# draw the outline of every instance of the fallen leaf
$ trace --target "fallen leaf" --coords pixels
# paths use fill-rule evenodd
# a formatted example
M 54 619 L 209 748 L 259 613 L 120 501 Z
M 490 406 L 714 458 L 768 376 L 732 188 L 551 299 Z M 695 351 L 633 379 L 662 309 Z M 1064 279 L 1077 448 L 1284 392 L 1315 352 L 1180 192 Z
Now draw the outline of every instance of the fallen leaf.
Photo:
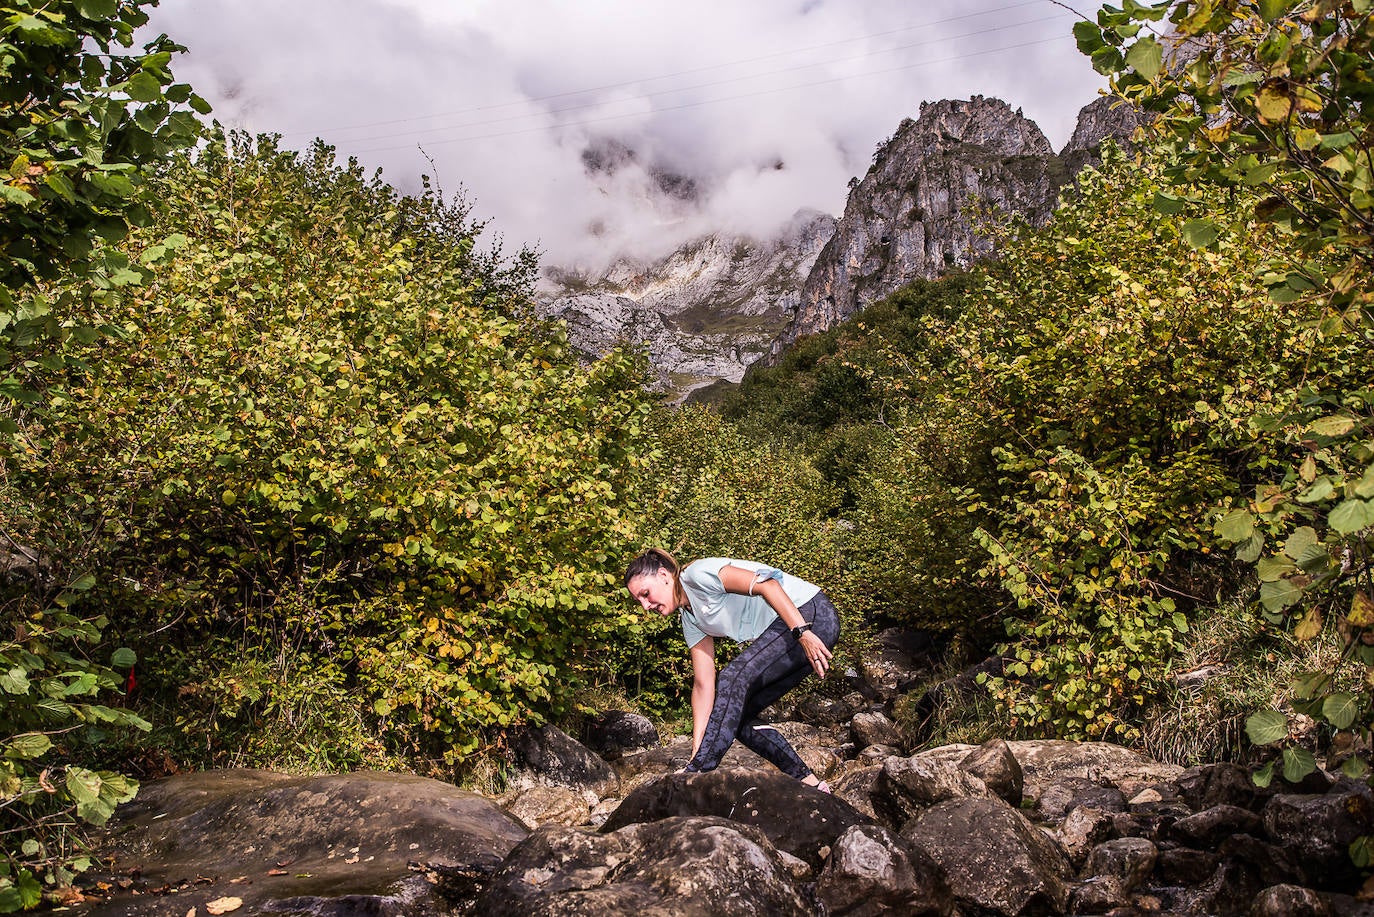
M 359 856 L 355 854 L 344 861 L 347 864 L 356 864 L 359 860 Z
M 288 859 L 276 862 L 276 866 L 283 868 L 288 866 L 295 862 L 297 858 Z
M 287 870 L 277 868 L 269 869 L 266 874 L 270 876 L 279 876 L 288 874 Z
M 238 910 L 243 904 L 242 899 L 237 897 L 222 897 L 206 904 L 207 913 L 214 915 L 219 915 Z
M 194 906 L 187 911 L 186 917 L 197 917 L 197 910 Z
M 239 876 L 241 877 L 236 877 L 229 880 L 230 884 L 237 884 L 250 883 L 251 885 L 251 880 L 246 876 Z

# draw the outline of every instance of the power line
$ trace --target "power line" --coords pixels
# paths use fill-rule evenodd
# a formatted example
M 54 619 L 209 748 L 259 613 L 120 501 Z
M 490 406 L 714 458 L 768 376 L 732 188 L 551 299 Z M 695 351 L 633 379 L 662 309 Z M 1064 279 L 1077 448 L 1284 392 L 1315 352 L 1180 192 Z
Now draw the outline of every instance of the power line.
M 723 102 L 749 98 L 846 81 L 852 79 L 904 71 L 935 64 L 948 63 L 1063 40 L 1073 36 L 1065 34 L 939 59 L 926 60 L 904 66 L 882 69 L 852 76 L 839 77 L 754 92 L 699 101 L 656 109 L 654 114 L 693 108 Z M 435 146 L 512 136 L 548 130 L 550 125 L 512 131 L 431 141 L 429 145 Z M 599 123 L 637 116 L 638 112 L 563 123 L 558 127 L 568 127 Z M 390 151 L 411 148 L 411 143 L 399 145 L 367 148 L 351 151 L 350 155 Z
M 735 66 L 867 40 L 1034 5 L 1042 4 L 1046 0 L 1021 0 L 1021 2 L 890 30 L 866 34 L 830 42 L 658 75 L 535 97 L 523 98 L 505 102 L 410 117 L 312 130 L 304 129 L 283 132 L 284 136 L 308 133 L 327 133 L 391 125 L 491 110 L 526 104 L 544 102 L 566 97 L 624 87 Z
M 825 63 L 844 63 L 871 58 L 881 54 L 887 54 L 965 38 L 976 37 L 1061 19 L 1059 13 L 994 28 L 976 30 L 957 35 L 947 36 L 833 60 Z M 544 115 L 557 115 L 602 105 L 599 100 L 543 111 L 529 112 L 498 118 L 445 125 L 408 132 L 409 136 L 414 137 L 458 129 L 480 127 L 523 120 Z M 812 63 L 726 79 L 643 93 L 617 102 L 630 102 L 700 89 L 733 84 L 765 77 L 812 69 L 820 64 Z M 361 143 L 395 136 L 387 134 L 347 138 L 338 138 L 340 142 Z

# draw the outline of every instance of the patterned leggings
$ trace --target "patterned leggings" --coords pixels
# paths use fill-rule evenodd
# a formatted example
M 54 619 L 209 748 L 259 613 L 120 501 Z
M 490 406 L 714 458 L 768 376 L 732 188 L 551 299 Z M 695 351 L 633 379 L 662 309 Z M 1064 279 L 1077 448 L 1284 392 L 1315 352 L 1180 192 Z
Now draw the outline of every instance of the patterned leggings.
M 779 617 L 737 656 L 718 676 L 714 703 L 700 748 L 684 770 L 690 772 L 709 771 L 716 768 L 735 738 L 791 776 L 802 780 L 812 773 L 779 731 L 770 726 L 755 723 L 757 715 L 803 680 L 814 669 L 796 639 Z M 837 611 L 822 592 L 798 609 L 827 647 L 833 649 L 840 633 Z

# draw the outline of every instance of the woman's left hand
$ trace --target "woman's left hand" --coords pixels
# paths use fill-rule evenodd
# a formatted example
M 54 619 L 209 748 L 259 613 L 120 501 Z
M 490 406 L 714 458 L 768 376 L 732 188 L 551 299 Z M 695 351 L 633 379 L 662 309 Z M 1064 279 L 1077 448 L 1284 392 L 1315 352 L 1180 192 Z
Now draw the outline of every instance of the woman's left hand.
M 809 630 L 803 632 L 799 642 L 802 649 L 811 663 L 818 676 L 823 678 L 826 674 L 833 654 L 820 638 Z

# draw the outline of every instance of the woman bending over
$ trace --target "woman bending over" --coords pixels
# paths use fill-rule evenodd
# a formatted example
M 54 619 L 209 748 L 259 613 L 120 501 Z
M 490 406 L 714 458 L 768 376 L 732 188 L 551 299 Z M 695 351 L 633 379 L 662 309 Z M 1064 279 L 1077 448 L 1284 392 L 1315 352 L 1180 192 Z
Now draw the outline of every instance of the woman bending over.
M 813 671 L 824 678 L 839 634 L 837 610 L 815 584 L 754 562 L 724 558 L 702 558 L 681 569 L 666 551 L 652 548 L 631 561 L 623 580 L 632 597 L 646 610 L 664 615 L 678 609 L 692 667 L 693 755 L 686 772 L 710 771 L 717 767 L 735 738 L 788 774 L 829 793 L 778 730 L 755 721 L 757 716 Z M 723 637 L 749 645 L 716 676 L 714 640 Z

